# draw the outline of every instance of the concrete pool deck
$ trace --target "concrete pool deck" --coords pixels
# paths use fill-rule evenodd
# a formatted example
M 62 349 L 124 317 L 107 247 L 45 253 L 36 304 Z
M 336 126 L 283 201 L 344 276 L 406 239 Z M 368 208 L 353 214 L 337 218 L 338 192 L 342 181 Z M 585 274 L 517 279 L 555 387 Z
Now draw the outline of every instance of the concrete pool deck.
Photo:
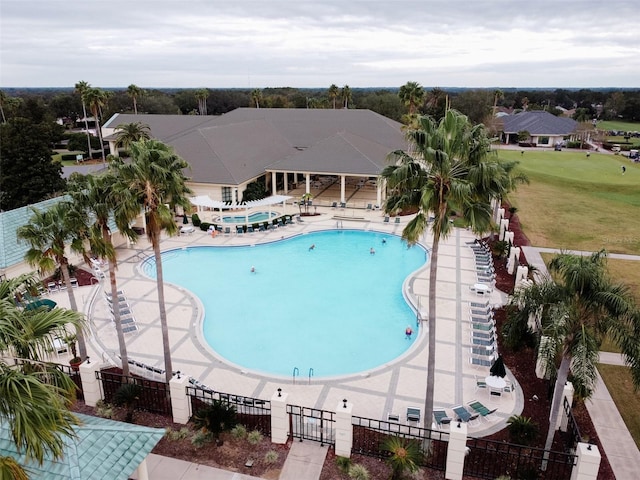
M 353 376 L 333 379 L 316 379 L 303 372 L 297 377 L 265 377 L 228 364 L 214 354 L 202 341 L 199 327 L 203 309 L 198 299 L 178 286 L 165 284 L 165 296 L 174 371 L 179 370 L 215 390 L 239 395 L 268 399 L 281 387 L 288 395 L 288 404 L 335 411 L 345 397 L 353 406 L 353 415 L 383 420 L 391 413 L 400 416 L 400 423 L 405 423 L 407 407 L 423 407 L 426 385 L 427 337 L 426 328 L 420 328 L 419 337 L 405 355 L 377 369 Z M 490 297 L 480 297 L 468 288 L 477 282 L 473 253 L 466 243 L 475 239 L 471 232 L 455 228 L 452 235 L 440 244 L 437 294 L 438 316 L 437 331 L 435 407 L 443 407 L 453 416 L 451 407 L 478 399 L 490 409 L 497 408 L 492 420 L 475 422 L 469 425 L 470 436 L 487 435 L 505 427 L 507 418 L 522 411 L 524 403 L 521 390 L 517 385 L 514 394 L 504 393 L 498 397 L 490 395 L 488 389 L 476 389 L 476 378 L 488 376 L 488 367 L 471 366 L 470 361 L 470 323 L 469 302 L 489 300 L 493 305 L 506 301 L 506 296 L 495 290 Z M 138 332 L 126 334 L 128 358 L 163 369 L 162 344 L 155 281 L 144 276 L 139 269 L 141 259 L 153 254 L 145 238 L 141 238 L 136 246 L 118 249 L 118 288 L 123 290 L 135 316 Z M 383 212 L 317 207 L 317 217 L 303 217 L 304 223 L 289 225 L 271 232 L 257 232 L 241 235 L 218 235 L 214 238 L 197 228 L 192 234 L 162 238 L 162 250 L 201 245 L 241 245 L 263 243 L 338 226 L 400 235 L 409 218 L 401 217 L 400 224 L 383 222 Z M 76 291 L 77 300 L 92 322 L 88 347 L 91 356 L 107 362 L 118 355 L 117 336 L 101 289 L 108 288 L 108 279 L 104 279 L 99 286 L 82 287 Z M 428 263 L 410 277 L 407 283 L 408 295 L 419 309 L 426 327 L 428 287 Z M 283 296 L 295 308 L 295 285 L 288 286 L 283 279 Z M 63 306 L 68 303 L 66 292 L 52 294 L 52 298 Z M 287 206 L 288 213 L 297 213 L 296 207 Z M 429 248 L 431 240 L 427 234 L 424 245 Z M 238 348 L 243 348 L 240 338 Z

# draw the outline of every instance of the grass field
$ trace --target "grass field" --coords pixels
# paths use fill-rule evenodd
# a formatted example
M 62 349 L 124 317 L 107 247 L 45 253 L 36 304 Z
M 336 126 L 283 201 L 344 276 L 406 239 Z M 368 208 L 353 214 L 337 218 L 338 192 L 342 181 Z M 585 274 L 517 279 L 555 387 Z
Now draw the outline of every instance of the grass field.
M 606 130 L 629 131 L 633 132 L 636 131 L 640 131 L 640 123 L 629 122 L 619 121 L 603 121 L 597 123 L 597 129 L 602 130 Z
M 609 392 L 638 448 L 640 448 L 640 408 L 640 392 L 634 392 L 630 373 L 627 367 L 611 365 L 598 364 L 598 369 L 606 385 Z
M 530 185 L 521 185 L 508 199 L 517 209 L 525 232 L 534 246 L 593 251 L 603 248 L 610 252 L 633 254 L 640 254 L 640 164 L 634 164 L 623 157 L 593 152 L 588 158 L 585 152 L 537 150 L 530 149 L 523 154 L 515 150 L 499 150 L 500 159 L 520 161 L 519 167 L 530 179 Z M 621 165 L 626 166 L 626 173 L 622 176 Z

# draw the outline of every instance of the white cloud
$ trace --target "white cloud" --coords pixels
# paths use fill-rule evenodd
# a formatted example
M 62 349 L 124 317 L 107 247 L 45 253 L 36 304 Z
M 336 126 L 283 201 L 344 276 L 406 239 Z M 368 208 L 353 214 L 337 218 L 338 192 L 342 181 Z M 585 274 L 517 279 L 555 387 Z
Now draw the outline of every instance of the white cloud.
M 412 79 L 426 86 L 452 86 L 591 87 L 604 86 L 637 87 L 640 68 L 640 34 L 623 21 L 637 15 L 631 1 L 614 1 L 599 3 L 581 0 L 547 1 L 470 1 L 369 0 L 365 1 L 243 0 L 228 1 L 124 0 L 70 2 L 66 0 L 3 0 L 0 9 L 0 86 L 72 86 L 81 78 L 102 87 L 126 86 L 132 83 L 145 87 L 265 87 L 269 86 L 322 87 L 332 84 L 358 86 L 399 86 Z

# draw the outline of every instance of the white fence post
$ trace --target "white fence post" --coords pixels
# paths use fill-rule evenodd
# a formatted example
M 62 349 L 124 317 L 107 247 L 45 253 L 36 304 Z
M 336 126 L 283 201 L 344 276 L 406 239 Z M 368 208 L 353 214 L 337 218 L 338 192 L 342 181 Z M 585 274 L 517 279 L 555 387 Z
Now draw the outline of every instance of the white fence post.
M 558 415 L 558 423 L 556 426 L 556 430 L 558 429 L 562 431 L 562 432 L 566 432 L 568 427 L 568 416 L 564 410 L 564 399 L 561 403 L 560 409 L 561 415 Z M 565 396 L 570 406 L 573 404 L 574 389 L 571 382 L 566 382 L 563 391 L 563 400 Z
M 353 440 L 352 411 L 354 405 L 345 399 L 337 405 L 335 419 L 335 432 L 336 436 L 335 441 L 335 455 L 350 458 L 352 448 Z
M 500 229 L 499 234 L 499 240 L 503 241 L 505 233 L 508 229 L 509 224 L 509 220 L 504 218 L 500 220 L 500 226 L 499 224 Z
M 468 450 L 466 446 L 467 436 L 467 424 L 460 422 L 451 422 L 449 425 L 450 429 L 450 433 L 447 451 L 445 478 L 448 480 L 461 480 L 463 476 L 464 463 Z
M 171 401 L 172 415 L 174 423 L 183 424 L 188 423 L 190 416 L 190 399 L 186 392 L 186 388 L 189 383 L 189 377 L 185 375 L 181 375 L 178 373 L 172 377 L 169 384 Z
M 576 449 L 577 461 L 576 465 L 572 468 L 571 480 L 596 480 L 598 476 L 598 473 L 601 460 L 601 456 L 597 446 L 585 443 L 578 443 Z
M 287 412 L 286 410 L 288 394 L 283 392 L 281 388 L 278 388 L 271 398 L 271 442 L 277 444 L 284 444 L 287 442 L 289 425 Z
M 101 384 L 101 381 L 96 378 L 96 372 L 100 371 L 102 365 L 96 362 L 92 362 L 89 359 L 80 365 L 79 369 L 81 380 L 84 399 L 86 405 L 88 406 L 95 407 L 98 401 L 103 399 Z

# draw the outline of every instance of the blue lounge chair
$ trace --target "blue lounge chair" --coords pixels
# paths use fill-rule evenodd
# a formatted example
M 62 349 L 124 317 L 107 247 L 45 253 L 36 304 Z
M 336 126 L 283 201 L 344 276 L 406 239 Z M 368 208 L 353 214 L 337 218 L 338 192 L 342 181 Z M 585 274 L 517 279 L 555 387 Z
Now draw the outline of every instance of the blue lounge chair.
M 453 408 L 453 412 L 457 415 L 459 421 L 463 422 L 468 423 L 472 422 L 478 419 L 479 415 L 478 413 L 471 414 L 464 406 L 460 405 Z
M 265 231 L 265 226 L 262 224 L 261 223 L 258 227 L 258 231 L 263 232 Z
M 435 423 L 437 428 L 441 428 L 444 425 L 446 425 L 450 423 L 452 419 L 449 417 L 444 409 L 434 409 L 433 414 Z
M 253 233 L 254 231 L 254 230 L 253 226 L 249 225 L 247 228 L 247 233 Z
M 421 412 L 420 408 L 414 407 L 408 407 L 407 410 L 407 422 L 412 422 L 419 423 L 421 418 Z
M 389 223 L 390 218 L 388 217 L 390 216 L 385 216 L 384 219 L 384 223 Z
M 470 408 L 484 419 L 488 416 L 495 412 L 497 408 L 490 410 L 480 402 L 476 400 L 469 402 L 468 404 Z

